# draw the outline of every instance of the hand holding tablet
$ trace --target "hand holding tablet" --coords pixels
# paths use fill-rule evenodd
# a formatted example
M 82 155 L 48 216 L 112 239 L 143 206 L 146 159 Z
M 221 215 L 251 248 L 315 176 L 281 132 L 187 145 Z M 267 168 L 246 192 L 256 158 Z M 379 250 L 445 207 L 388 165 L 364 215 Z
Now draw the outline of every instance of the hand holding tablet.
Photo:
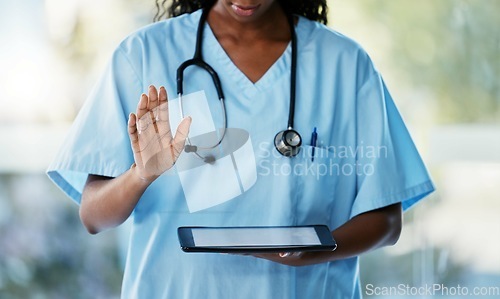
M 336 243 L 332 236 L 330 231 L 326 225 L 313 225 L 311 226 L 288 226 L 270 227 L 266 226 L 250 227 L 178 227 L 178 233 L 181 249 L 186 252 L 205 252 L 228 253 L 269 253 L 292 252 L 315 251 L 332 251 L 336 249 Z

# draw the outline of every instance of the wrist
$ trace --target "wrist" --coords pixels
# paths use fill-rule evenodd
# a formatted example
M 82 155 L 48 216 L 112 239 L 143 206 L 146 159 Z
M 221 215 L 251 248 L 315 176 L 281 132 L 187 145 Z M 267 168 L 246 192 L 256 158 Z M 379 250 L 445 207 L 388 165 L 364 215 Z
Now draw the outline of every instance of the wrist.
M 142 183 L 150 184 L 155 180 L 159 177 L 155 175 L 151 176 L 145 176 L 142 174 L 140 172 L 139 168 L 138 168 L 136 163 L 135 162 L 131 165 L 130 170 L 135 178 L 139 180 Z

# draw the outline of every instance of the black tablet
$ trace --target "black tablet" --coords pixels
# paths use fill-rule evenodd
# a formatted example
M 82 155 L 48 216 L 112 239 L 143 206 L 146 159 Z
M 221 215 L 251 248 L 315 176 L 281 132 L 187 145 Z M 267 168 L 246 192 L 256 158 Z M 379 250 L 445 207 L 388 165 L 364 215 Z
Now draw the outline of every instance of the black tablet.
M 311 226 L 283 226 L 233 227 L 178 227 L 178 233 L 181 249 L 186 252 L 208 252 L 231 253 L 264 253 L 312 251 L 332 251 L 336 249 L 336 243 L 332 236 L 328 227 L 324 225 L 313 225 Z

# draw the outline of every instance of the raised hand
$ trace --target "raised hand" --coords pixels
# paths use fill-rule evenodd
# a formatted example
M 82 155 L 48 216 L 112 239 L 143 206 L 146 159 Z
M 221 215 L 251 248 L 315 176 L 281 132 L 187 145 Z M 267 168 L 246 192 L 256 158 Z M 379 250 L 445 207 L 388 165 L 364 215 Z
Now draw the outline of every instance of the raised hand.
M 191 117 L 186 117 L 180 122 L 174 137 L 172 134 L 169 121 L 167 93 L 164 87 L 160 87 L 159 93 L 155 86 L 151 85 L 148 91 L 148 95 L 142 94 L 138 104 L 136 114 L 132 113 L 129 116 L 128 127 L 128 131 L 135 162 L 139 176 L 144 180 L 153 180 L 164 172 L 172 167 L 182 151 L 188 134 L 191 123 Z

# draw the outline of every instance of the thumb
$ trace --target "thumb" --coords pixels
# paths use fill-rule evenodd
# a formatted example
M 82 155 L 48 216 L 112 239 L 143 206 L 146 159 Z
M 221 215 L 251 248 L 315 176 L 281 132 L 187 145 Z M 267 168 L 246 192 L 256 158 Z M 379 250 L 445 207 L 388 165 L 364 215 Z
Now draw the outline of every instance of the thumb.
M 175 154 L 175 159 L 179 156 L 181 152 L 184 147 L 185 141 L 188 136 L 190 127 L 192 122 L 192 118 L 189 116 L 183 119 L 179 125 L 176 131 L 173 141 L 173 146 Z

